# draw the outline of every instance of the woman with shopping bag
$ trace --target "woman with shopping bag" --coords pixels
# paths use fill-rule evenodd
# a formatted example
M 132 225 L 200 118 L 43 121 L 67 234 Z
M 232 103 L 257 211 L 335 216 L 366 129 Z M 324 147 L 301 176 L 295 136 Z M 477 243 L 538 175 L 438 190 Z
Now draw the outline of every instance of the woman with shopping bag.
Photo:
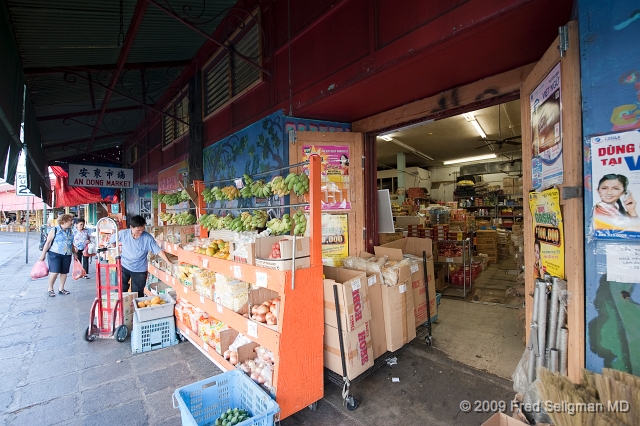
M 67 295 L 71 293 L 64 288 L 66 281 L 67 275 L 70 269 L 72 257 L 76 250 L 73 244 L 73 234 L 71 230 L 73 223 L 73 215 L 65 214 L 58 218 L 58 225 L 50 230 L 39 260 L 44 261 L 48 253 L 49 278 L 48 283 L 48 295 L 52 297 L 56 296 L 54 289 L 54 285 L 57 278 L 60 277 L 58 294 Z

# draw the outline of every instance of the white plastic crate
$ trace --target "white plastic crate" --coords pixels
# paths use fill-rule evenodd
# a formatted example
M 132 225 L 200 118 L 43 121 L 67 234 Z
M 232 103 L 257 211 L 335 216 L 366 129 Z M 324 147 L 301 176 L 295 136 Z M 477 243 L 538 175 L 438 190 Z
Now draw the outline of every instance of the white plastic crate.
M 141 353 L 174 345 L 178 343 L 175 326 L 175 321 L 173 316 L 154 320 L 141 322 L 136 312 L 133 321 L 133 329 L 131 333 L 131 345 L 132 353 Z
M 162 305 L 151 306 L 143 308 L 138 308 L 138 302 L 152 299 L 157 296 L 138 298 L 134 299 L 134 307 L 140 321 L 144 322 L 166 317 L 173 316 L 174 312 L 175 300 L 168 294 L 162 294 L 157 297 L 162 298 L 166 303 Z

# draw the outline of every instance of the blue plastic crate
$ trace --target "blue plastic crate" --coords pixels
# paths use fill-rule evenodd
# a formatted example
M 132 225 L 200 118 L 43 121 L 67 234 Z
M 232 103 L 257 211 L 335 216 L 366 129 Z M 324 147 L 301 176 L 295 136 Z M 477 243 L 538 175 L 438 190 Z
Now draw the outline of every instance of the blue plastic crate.
M 232 370 L 175 390 L 173 395 L 174 401 L 174 408 L 179 408 L 181 412 L 182 426 L 201 426 L 213 423 L 226 410 L 236 408 L 247 410 L 253 417 L 237 424 L 243 426 L 269 426 L 274 425 L 274 415 L 280 411 L 278 404 L 263 390 L 245 374 L 240 370 Z
M 139 321 L 136 313 L 134 313 L 133 324 L 133 329 L 131 333 L 131 345 L 132 353 L 140 353 L 171 346 L 178 343 L 175 327 L 175 322 L 173 316 L 142 322 Z

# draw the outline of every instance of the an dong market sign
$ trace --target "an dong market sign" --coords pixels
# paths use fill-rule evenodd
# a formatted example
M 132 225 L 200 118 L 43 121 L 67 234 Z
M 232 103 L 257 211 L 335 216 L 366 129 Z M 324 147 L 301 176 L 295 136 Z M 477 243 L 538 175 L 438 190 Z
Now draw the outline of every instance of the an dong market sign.
M 133 188 L 133 169 L 119 168 L 115 167 L 103 166 L 87 165 L 69 164 L 69 176 L 68 180 L 70 186 L 85 187 L 123 188 Z

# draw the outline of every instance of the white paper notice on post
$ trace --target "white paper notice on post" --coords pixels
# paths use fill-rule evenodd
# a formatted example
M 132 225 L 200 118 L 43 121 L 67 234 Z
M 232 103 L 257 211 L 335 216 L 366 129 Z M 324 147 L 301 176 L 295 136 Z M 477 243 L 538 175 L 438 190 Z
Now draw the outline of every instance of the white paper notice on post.
M 606 244 L 607 280 L 624 283 L 633 283 L 640 284 L 640 245 L 632 245 Z

